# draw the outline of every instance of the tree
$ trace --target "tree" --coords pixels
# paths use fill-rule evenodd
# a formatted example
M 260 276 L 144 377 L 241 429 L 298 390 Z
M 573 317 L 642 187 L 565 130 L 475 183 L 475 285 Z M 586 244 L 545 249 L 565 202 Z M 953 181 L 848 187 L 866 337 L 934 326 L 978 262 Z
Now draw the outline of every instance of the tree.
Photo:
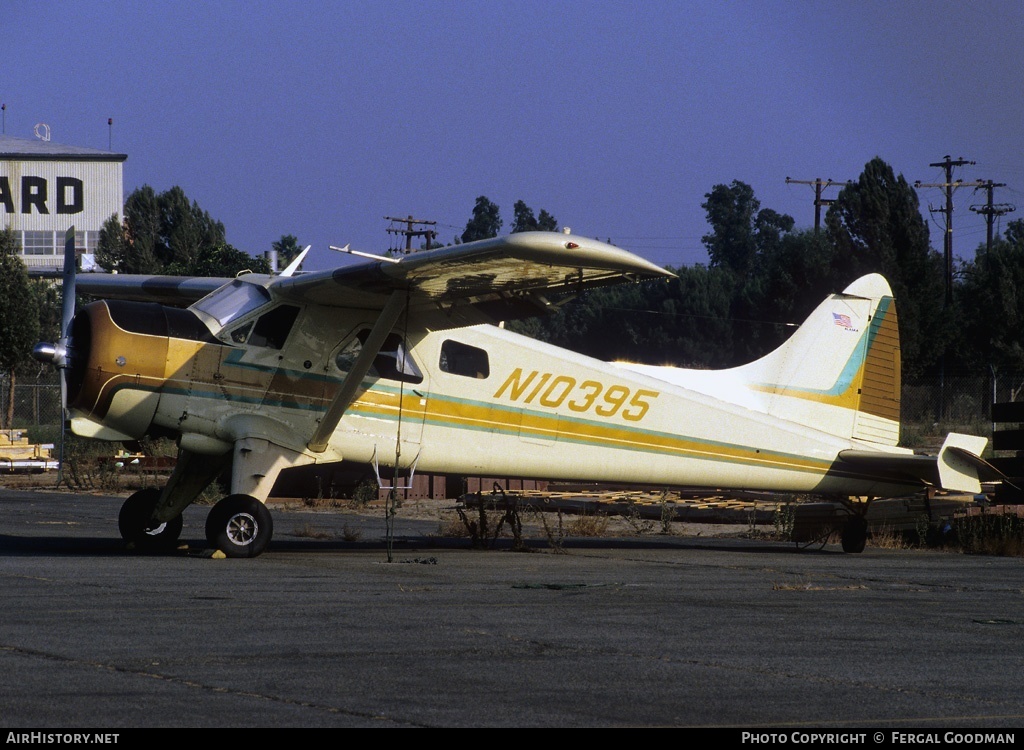
M 499 214 L 499 207 L 484 196 L 479 196 L 476 200 L 471 219 L 467 223 L 466 227 L 460 238 L 462 243 L 495 237 L 497 236 L 503 223 Z
M 531 231 L 557 231 L 558 223 L 556 219 L 543 208 L 540 213 L 539 218 L 535 218 L 533 211 L 524 201 L 520 200 L 514 204 L 514 220 L 511 233 Z
M 963 332 L 955 342 L 954 353 L 957 364 L 975 367 L 992 365 L 999 369 L 1024 370 L 1024 344 L 1019 333 L 1024 326 L 1024 219 L 1009 222 L 1005 237 L 997 237 L 988 251 L 980 247 L 975 260 L 963 264 L 956 296 L 959 311 L 957 331 Z
M 750 185 L 734 180 L 731 185 L 715 185 L 703 204 L 712 231 L 702 238 L 710 256 L 710 269 L 725 272 L 732 287 L 729 315 L 736 323 L 730 364 L 742 364 L 766 353 L 784 340 L 765 303 L 775 310 L 777 306 L 768 295 L 767 271 L 772 264 L 770 259 L 779 252 L 785 237 L 794 227 L 794 218 L 770 209 L 762 209 Z
M 953 310 L 942 313 L 944 294 L 943 257 L 931 248 L 927 224 L 921 216 L 917 194 L 901 174 L 897 177 L 890 166 L 876 156 L 866 166 L 858 181 L 843 188 L 826 214 L 825 221 L 828 237 L 835 247 L 835 261 L 851 279 L 870 272 L 879 272 L 887 278 L 896 298 L 904 369 L 915 373 L 930 368 L 941 360 L 950 336 Z
M 282 269 L 288 266 L 300 253 L 302 248 L 300 247 L 296 236 L 290 235 L 282 235 L 280 239 L 272 243 L 272 248 L 277 254 L 278 269 Z
M 104 269 L 127 273 L 135 273 L 150 272 L 158 265 L 151 255 L 146 257 L 143 249 L 139 247 L 137 251 L 129 242 L 126 236 L 126 228 L 115 214 L 108 218 L 103 224 L 100 230 L 95 257 L 97 264 Z
M 27 359 L 32 348 L 38 340 L 39 328 L 38 302 L 23 262 L 19 257 L 20 245 L 17 234 L 9 227 L 0 232 L 0 371 L 8 374 L 9 397 L 3 426 L 8 429 L 12 426 L 15 396 L 15 369 Z
M 97 262 L 109 270 L 125 273 L 165 273 L 181 275 L 229 275 L 244 269 L 267 271 L 269 267 L 264 258 L 255 258 L 230 246 L 226 241 L 224 226 L 187 197 L 182 189 L 176 186 L 159 195 L 148 184 L 134 190 L 125 203 L 123 223 L 111 216 L 101 229 L 97 250 Z
M 171 275 L 209 277 L 233 277 L 244 271 L 267 274 L 271 272 L 267 258 L 257 258 L 237 249 L 224 241 L 204 248 L 202 252 L 184 262 L 177 261 L 169 265 L 164 273 Z
M 180 187 L 176 186 L 159 196 L 160 209 L 160 234 L 156 245 L 158 258 L 167 266 L 174 265 L 187 268 L 198 262 L 198 256 L 225 244 L 225 229 L 222 223 L 215 220 L 194 201 L 190 201 Z

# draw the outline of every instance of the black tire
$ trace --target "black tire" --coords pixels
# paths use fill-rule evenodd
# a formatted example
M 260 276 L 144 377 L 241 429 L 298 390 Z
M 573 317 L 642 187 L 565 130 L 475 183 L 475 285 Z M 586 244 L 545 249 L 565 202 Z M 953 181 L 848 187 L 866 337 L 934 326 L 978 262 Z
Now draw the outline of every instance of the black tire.
M 259 556 L 269 545 L 273 531 L 273 518 L 264 504 L 252 496 L 241 494 L 227 496 L 217 503 L 208 515 L 206 523 L 206 536 L 210 546 L 221 551 L 227 556 L 234 558 L 249 558 Z
M 847 521 L 843 529 L 841 540 L 844 552 L 851 553 L 861 553 L 865 549 L 868 529 L 866 520 L 860 516 L 852 516 Z
M 135 492 L 124 502 L 119 513 L 118 524 L 120 534 L 125 541 L 144 551 L 158 551 L 171 549 L 175 547 L 182 531 L 183 521 L 180 514 L 170 521 L 154 526 L 151 522 L 152 513 L 160 496 L 160 489 L 150 488 Z

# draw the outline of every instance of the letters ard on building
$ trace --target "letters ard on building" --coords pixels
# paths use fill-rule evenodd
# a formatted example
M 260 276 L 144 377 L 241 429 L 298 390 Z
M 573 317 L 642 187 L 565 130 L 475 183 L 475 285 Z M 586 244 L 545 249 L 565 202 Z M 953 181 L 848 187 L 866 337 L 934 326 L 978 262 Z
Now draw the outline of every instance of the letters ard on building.
M 127 155 L 89 148 L 64 145 L 41 140 L 0 135 L 0 229 L 10 228 L 17 234 L 22 250 L 22 258 L 29 268 L 58 268 L 62 265 L 63 235 L 74 224 L 77 252 L 85 254 L 94 254 L 103 224 L 114 215 L 120 220 L 123 209 L 122 167 Z

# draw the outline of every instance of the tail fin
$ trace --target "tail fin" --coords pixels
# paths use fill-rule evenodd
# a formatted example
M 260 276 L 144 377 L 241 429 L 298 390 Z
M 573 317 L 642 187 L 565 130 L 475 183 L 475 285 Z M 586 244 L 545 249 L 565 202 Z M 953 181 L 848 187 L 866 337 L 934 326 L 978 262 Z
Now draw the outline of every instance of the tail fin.
M 895 446 L 899 439 L 901 367 L 896 309 L 889 284 L 880 274 L 868 274 L 849 285 L 842 293 L 831 295 L 822 302 L 788 341 L 771 353 L 750 364 L 722 371 L 694 370 L 619 363 L 623 367 L 747 408 L 848 438 L 886 446 Z
M 778 417 L 802 423 L 837 435 L 889 446 L 897 445 L 899 438 L 901 369 L 898 327 L 895 305 L 889 285 L 881 275 L 872 274 L 856 280 L 841 293 L 831 295 L 823 301 L 785 344 L 761 359 L 734 370 L 748 389 L 764 394 L 766 412 Z

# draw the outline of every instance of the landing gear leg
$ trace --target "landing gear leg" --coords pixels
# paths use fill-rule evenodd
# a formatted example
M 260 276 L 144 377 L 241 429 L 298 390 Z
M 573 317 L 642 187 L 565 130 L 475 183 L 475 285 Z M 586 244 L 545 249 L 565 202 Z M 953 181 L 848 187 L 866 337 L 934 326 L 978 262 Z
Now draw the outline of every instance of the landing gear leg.
M 124 540 L 139 549 L 149 551 L 168 550 L 175 546 L 183 528 L 183 520 L 180 514 L 163 523 L 153 522 L 152 517 L 161 493 L 158 489 L 150 488 L 136 492 L 125 501 L 120 511 L 118 521 L 119 530 Z

